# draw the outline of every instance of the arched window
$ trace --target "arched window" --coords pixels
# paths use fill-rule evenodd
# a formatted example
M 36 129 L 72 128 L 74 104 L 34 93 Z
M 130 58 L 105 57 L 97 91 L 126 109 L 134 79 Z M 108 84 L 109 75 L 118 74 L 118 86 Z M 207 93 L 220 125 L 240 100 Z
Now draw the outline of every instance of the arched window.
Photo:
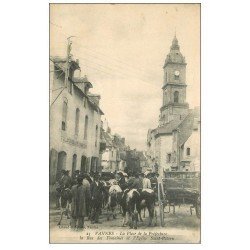
M 95 147 L 97 147 L 98 135 L 98 125 L 96 125 L 96 132 L 95 136 L 96 134 L 95 141 Z
M 88 117 L 86 114 L 85 118 L 85 122 L 84 133 L 84 139 L 86 140 L 87 139 L 88 127 Z
M 180 92 L 176 91 L 174 93 L 174 103 L 178 103 L 179 101 L 179 93 Z
M 66 98 L 63 103 L 62 119 L 61 129 L 65 131 L 67 126 L 67 113 L 68 109 L 67 100 Z
M 76 111 L 75 120 L 75 135 L 78 135 L 79 131 L 79 123 L 80 111 L 77 107 Z

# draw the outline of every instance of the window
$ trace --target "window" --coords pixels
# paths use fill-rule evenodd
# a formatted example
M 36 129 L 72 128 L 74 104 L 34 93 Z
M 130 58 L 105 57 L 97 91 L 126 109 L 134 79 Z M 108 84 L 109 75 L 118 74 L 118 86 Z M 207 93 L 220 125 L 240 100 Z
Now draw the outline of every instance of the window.
M 167 163 L 170 163 L 171 161 L 171 154 L 167 154 Z
M 61 129 L 65 131 L 66 130 L 67 114 L 68 108 L 67 104 L 67 100 L 64 100 L 63 104 L 62 119 Z
M 187 156 L 190 156 L 190 148 L 187 148 L 186 151 Z
M 174 103 L 178 103 L 179 101 L 179 93 L 180 92 L 176 91 L 174 93 Z
M 86 114 L 85 118 L 85 122 L 84 133 L 84 139 L 86 140 L 87 139 L 88 127 L 88 117 Z
M 83 98 L 84 108 L 86 108 L 87 104 L 87 97 L 85 97 Z
M 96 134 L 95 143 L 95 147 L 97 147 L 98 133 L 98 125 L 96 125 Z
M 80 111 L 77 107 L 76 111 L 75 120 L 75 135 L 78 135 L 79 131 L 79 123 Z

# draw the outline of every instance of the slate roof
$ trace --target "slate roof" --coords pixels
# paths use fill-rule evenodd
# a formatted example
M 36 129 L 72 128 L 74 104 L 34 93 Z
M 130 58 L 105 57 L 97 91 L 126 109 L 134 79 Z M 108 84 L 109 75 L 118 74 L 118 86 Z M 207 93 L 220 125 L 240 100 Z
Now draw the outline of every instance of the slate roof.
M 181 145 L 187 141 L 187 140 L 191 135 L 194 129 L 193 127 L 194 123 L 194 113 L 192 109 L 189 114 L 184 118 L 182 122 L 178 127 L 178 145 Z
M 180 124 L 181 124 L 183 120 L 178 120 L 176 119 L 169 122 L 170 123 L 164 124 L 164 125 L 153 130 L 152 131 L 155 135 L 166 134 L 172 134 L 173 130 L 177 129 Z
M 57 68 L 61 69 L 64 73 L 66 69 L 66 58 L 62 58 L 57 56 L 53 57 L 50 57 L 50 59 L 54 64 Z M 74 69 L 78 69 L 80 68 L 79 66 L 79 62 L 77 60 L 71 59 L 70 64 L 70 66 L 76 68 Z
M 108 133 L 104 131 L 103 132 L 103 137 L 106 142 L 106 146 L 111 146 L 112 148 L 113 145 L 112 136 Z
M 193 131 L 198 129 L 200 122 L 200 116 L 199 107 L 189 111 L 188 115 L 183 119 L 181 120 L 173 120 L 166 124 L 151 131 L 151 134 L 156 137 L 157 137 L 164 134 L 172 134 L 174 130 L 178 130 L 179 134 L 178 139 L 178 144 L 181 145 L 187 141 L 187 140 L 191 135 Z

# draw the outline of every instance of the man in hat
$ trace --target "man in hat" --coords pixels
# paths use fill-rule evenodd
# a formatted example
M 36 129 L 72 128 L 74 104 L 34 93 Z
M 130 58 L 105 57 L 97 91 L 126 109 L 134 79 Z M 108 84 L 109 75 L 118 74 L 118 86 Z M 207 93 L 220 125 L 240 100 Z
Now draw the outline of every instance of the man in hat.
M 90 191 L 92 207 L 91 219 L 91 223 L 100 223 L 99 221 L 99 217 L 101 213 L 102 201 L 102 192 L 104 189 L 103 185 L 102 184 L 99 180 L 100 177 L 98 173 L 95 173 L 93 178 L 93 182 L 90 185 Z
M 75 170 L 73 174 L 72 175 L 72 186 L 77 184 L 77 179 L 80 174 L 80 171 L 79 170 Z
M 153 190 L 157 190 L 158 184 L 158 179 L 157 181 L 158 176 L 157 175 L 159 174 L 155 173 L 152 173 L 151 176 L 150 180 L 151 184 Z
M 72 196 L 71 215 L 71 227 L 74 228 L 78 227 L 79 228 L 83 228 L 84 226 L 84 217 L 87 216 L 87 209 L 86 207 L 87 199 L 90 195 L 90 190 L 88 185 L 83 185 L 83 179 L 85 179 L 85 177 L 81 175 L 80 174 L 77 178 L 77 184 L 72 187 L 71 192 Z
M 122 172 L 119 172 L 118 175 L 118 184 L 122 190 L 125 190 L 127 186 L 125 179 L 125 178 Z
M 90 183 L 88 179 L 89 178 L 87 174 L 86 173 L 82 173 L 84 174 L 81 174 L 83 178 L 83 187 L 85 187 L 88 191 L 86 197 L 86 212 L 88 217 L 90 217 L 91 209 L 91 204 L 90 189 Z

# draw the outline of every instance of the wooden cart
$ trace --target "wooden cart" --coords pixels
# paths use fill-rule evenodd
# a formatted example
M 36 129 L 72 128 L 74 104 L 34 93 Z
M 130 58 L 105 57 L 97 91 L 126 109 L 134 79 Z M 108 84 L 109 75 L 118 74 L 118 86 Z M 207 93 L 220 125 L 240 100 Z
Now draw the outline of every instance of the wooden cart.
M 164 202 L 163 200 L 164 207 L 168 207 L 168 212 L 170 212 L 170 208 L 173 207 L 173 213 L 175 213 L 175 206 L 179 206 L 183 204 L 187 204 L 190 205 L 190 213 L 192 214 L 193 209 L 194 209 L 198 218 L 200 218 L 200 172 L 189 172 L 177 171 L 175 172 L 167 172 L 165 176 L 162 181 L 163 185 L 164 197 Z

